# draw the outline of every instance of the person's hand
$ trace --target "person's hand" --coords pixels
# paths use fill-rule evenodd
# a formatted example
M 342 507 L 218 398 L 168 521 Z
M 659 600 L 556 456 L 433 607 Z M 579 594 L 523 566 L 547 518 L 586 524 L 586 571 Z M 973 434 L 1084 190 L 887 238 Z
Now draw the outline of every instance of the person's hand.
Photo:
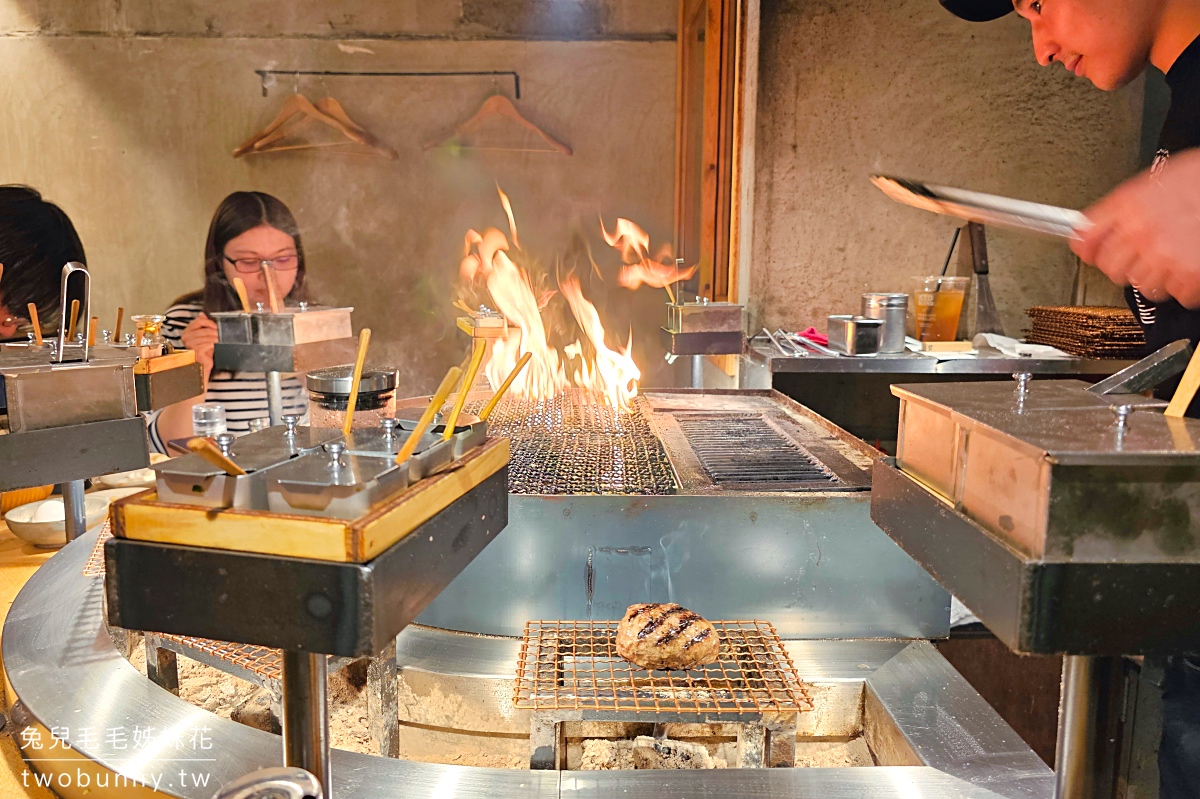
M 214 346 L 218 339 L 216 324 L 206 315 L 202 313 L 185 328 L 181 336 L 182 342 L 185 348 L 195 352 L 197 362 L 202 365 L 204 382 L 207 383 L 213 367 L 213 356 Z
M 1070 246 L 1082 260 L 1096 266 L 1117 284 L 1134 286 L 1149 300 L 1159 302 L 1171 297 L 1190 308 L 1200 307 L 1200 150 L 1190 150 L 1172 156 L 1156 174 L 1145 172 L 1123 184 L 1084 213 L 1094 225 Z

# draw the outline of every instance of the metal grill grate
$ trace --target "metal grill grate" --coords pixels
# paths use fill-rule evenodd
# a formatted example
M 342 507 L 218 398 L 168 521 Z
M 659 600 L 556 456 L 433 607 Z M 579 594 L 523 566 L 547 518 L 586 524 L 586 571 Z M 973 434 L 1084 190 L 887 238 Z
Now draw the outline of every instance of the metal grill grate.
M 517 708 L 536 710 L 584 710 L 641 713 L 761 714 L 765 712 L 799 712 L 812 709 L 812 701 L 773 626 L 761 621 L 713 621 L 721 643 L 719 661 L 693 671 L 646 671 L 618 656 L 615 647 L 617 621 L 539 621 L 527 622 L 518 659 L 514 703 Z
M 823 483 L 836 485 L 838 478 L 809 453 L 774 427 L 760 414 L 680 414 L 678 423 L 708 476 L 718 486 L 753 484 L 764 487 L 789 487 L 799 484 Z
M 509 437 L 512 448 L 509 469 L 510 493 L 552 495 L 579 494 L 671 494 L 675 489 L 675 480 L 666 452 L 639 409 L 622 413 L 578 390 L 569 390 L 549 400 L 538 401 L 507 399 L 501 401 L 489 419 L 489 428 L 492 434 Z M 467 409 L 476 413 L 483 403 L 477 403 Z
M 98 535 L 95 545 L 83 570 L 83 577 L 101 576 L 105 575 L 104 545 L 106 541 L 112 537 L 110 520 L 106 520 Z
M 252 645 L 217 641 L 193 637 L 170 634 L 155 634 L 158 638 L 166 642 L 173 642 L 176 646 L 168 647 L 201 662 L 205 662 L 211 659 L 229 664 L 249 671 L 263 680 L 281 680 L 281 658 L 278 650 Z

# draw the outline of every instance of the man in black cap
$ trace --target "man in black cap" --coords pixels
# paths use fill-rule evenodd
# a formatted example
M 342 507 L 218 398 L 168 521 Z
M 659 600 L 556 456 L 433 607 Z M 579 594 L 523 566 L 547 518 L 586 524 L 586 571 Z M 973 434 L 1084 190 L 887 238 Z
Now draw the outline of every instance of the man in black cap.
M 1200 253 L 1191 250 L 1200 246 L 1200 149 L 1200 87 L 1200 0 L 939 0 L 950 12 L 970 21 L 991 21 L 1014 11 L 1031 24 L 1035 57 L 1045 67 L 1057 62 L 1105 91 L 1119 88 L 1133 81 L 1151 64 L 1164 72 L 1173 96 L 1152 170 L 1126 183 L 1084 213 L 1096 224 L 1071 246 L 1081 258 L 1097 265 L 1117 283 L 1127 286 L 1126 297 L 1145 331 L 1148 346 L 1153 350 L 1184 337 L 1200 342 L 1200 310 L 1188 309 L 1200 307 Z M 1160 799 L 1200 798 L 1200 660 L 1179 657 L 1169 660 L 1163 686 L 1163 735 L 1159 753 Z M 1200 399 L 1189 408 L 1188 416 L 1200 416 Z

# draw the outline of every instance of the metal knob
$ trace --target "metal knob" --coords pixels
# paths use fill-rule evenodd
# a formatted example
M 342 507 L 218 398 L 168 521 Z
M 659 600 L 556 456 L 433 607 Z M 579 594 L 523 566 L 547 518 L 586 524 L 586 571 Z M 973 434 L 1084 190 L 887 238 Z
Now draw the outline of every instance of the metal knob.
M 101 341 L 106 344 L 110 344 L 112 340 L 112 331 L 106 329 L 100 331 Z
M 1119 405 L 1112 408 L 1117 418 L 1117 425 L 1119 430 L 1123 431 L 1128 429 L 1130 418 L 1137 408 L 1132 405 Z
M 125 333 L 124 336 L 124 344 L 129 347 L 135 346 L 136 340 L 136 335 L 133 333 Z
M 330 456 L 330 466 L 335 469 L 342 466 L 342 455 L 345 450 L 345 442 L 331 442 L 325 445 L 324 449 Z
M 262 302 L 256 302 L 255 306 L 256 312 L 262 313 L 265 309 L 265 304 Z
M 231 453 L 231 449 L 235 438 L 233 434 L 227 433 L 222 433 L 215 436 L 215 441 L 217 446 L 223 455 L 229 457 Z
M 386 437 L 391 438 L 395 436 L 395 432 L 399 424 L 399 420 L 391 417 L 386 417 L 381 420 L 381 426 Z
M 297 427 L 301 417 L 297 415 L 286 415 L 281 418 L 286 428 L 285 435 L 291 438 L 295 436 Z
M 321 785 L 314 775 L 303 769 L 293 767 L 261 769 L 227 783 L 214 795 L 212 799 L 324 799 Z
M 1013 375 L 1013 377 L 1017 382 L 1017 389 L 1018 393 L 1022 398 L 1028 395 L 1029 388 L 1029 384 L 1032 378 L 1032 374 L 1021 372 Z
M 304 312 L 308 310 L 308 301 L 299 301 L 299 311 Z

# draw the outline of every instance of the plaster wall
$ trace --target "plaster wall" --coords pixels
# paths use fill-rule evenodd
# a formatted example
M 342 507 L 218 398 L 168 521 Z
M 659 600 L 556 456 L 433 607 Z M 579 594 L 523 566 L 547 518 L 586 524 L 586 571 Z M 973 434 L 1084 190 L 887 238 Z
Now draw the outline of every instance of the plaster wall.
M 1034 62 L 1028 23 L 1014 16 L 982 26 L 956 20 L 932 0 L 766 0 L 762 4 L 757 132 L 755 219 L 750 297 L 751 327 L 824 328 L 827 314 L 858 312 L 862 291 L 910 291 L 909 277 L 940 271 L 956 222 L 891 202 L 866 180 L 880 172 L 1081 209 L 1137 169 L 1142 116 L 1142 83 L 1106 94 L 1059 68 L 1043 69 Z M 1023 309 L 1036 304 L 1067 304 L 1071 297 L 1077 262 L 1064 243 L 993 230 L 988 233 L 992 288 L 1008 334 L 1020 334 L 1028 324 Z M 1087 304 L 1121 304 L 1120 293 L 1099 273 L 1089 268 L 1086 274 Z
M 453 288 L 466 230 L 505 225 L 495 186 L 511 195 L 525 251 L 551 269 L 579 231 L 592 246 L 604 280 L 585 274 L 585 291 L 610 318 L 610 345 L 624 342 L 634 326 L 636 354 L 650 384 L 672 382 L 654 332 L 662 292 L 632 293 L 614 286 L 618 257 L 599 237 L 599 214 L 611 225 L 618 214 L 640 221 L 656 242 L 669 241 L 673 204 L 675 70 L 674 3 L 669 0 L 532 0 L 253 2 L 226 0 L 97 2 L 0 0 L 0 102 L 7 110 L 0 128 L 0 183 L 27 183 L 64 208 L 80 230 L 95 277 L 94 302 L 105 328 L 121 304 L 128 314 L 158 311 L 200 284 L 204 241 L 212 213 L 226 193 L 247 188 L 271 192 L 289 204 L 301 225 L 315 299 L 356 307 L 355 325 L 373 328 L 372 362 L 399 366 L 404 394 L 430 391 L 447 367 L 461 358 L 467 339 L 454 327 Z M 573 148 L 575 155 L 426 148 L 471 116 L 492 92 L 515 96 L 511 78 L 278 77 L 263 85 L 255 69 L 346 71 L 517 71 L 521 82 L 520 110 L 531 120 Z M 285 98 L 297 89 L 313 100 L 334 95 L 352 117 L 400 154 L 396 161 L 310 150 L 232 158 L 232 149 L 272 120 Z M 508 143 L 511 130 L 481 132 Z

